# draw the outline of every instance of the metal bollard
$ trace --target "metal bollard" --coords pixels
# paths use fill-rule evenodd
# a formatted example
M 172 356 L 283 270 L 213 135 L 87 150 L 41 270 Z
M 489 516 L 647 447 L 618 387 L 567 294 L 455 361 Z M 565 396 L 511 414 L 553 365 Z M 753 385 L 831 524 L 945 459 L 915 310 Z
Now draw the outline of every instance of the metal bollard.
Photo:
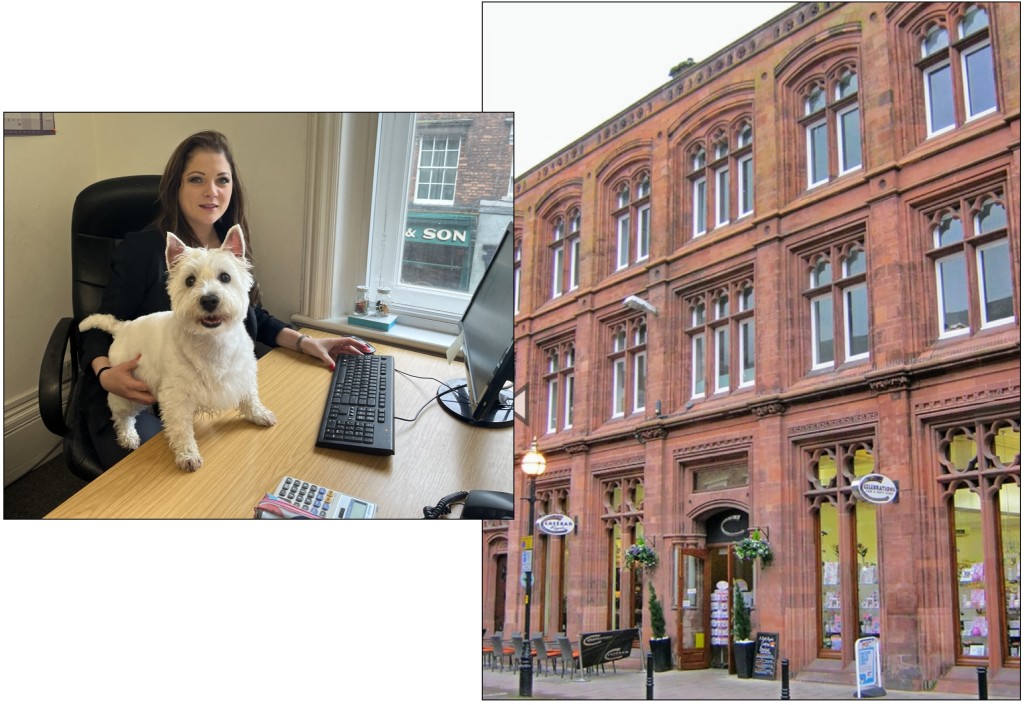
M 979 700 L 988 700 L 987 673 L 987 667 L 978 667 L 976 668 L 978 679 Z
M 788 659 L 782 659 L 781 664 L 781 676 L 782 680 L 781 693 L 781 699 L 786 700 L 790 699 L 789 665 Z
M 653 676 L 654 666 L 653 653 L 648 653 L 646 657 L 646 700 L 654 700 L 654 680 Z

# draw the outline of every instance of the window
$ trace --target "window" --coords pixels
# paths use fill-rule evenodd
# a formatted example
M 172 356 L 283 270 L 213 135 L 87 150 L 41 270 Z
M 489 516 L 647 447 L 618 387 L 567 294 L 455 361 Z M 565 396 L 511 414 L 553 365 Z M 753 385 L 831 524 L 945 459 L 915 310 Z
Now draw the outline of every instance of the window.
M 874 505 L 864 502 L 854 502 L 851 496 L 853 481 L 875 472 L 876 464 L 871 438 L 805 448 L 805 498 L 816 515 L 818 540 L 817 554 L 819 593 L 819 657 L 848 660 L 855 640 L 862 637 L 881 635 L 881 594 L 879 566 L 878 511 Z M 857 625 L 845 624 L 842 615 L 847 606 Z M 847 553 L 840 548 L 852 544 L 856 549 Z
M 611 366 L 612 384 L 612 418 L 625 417 L 628 408 L 630 414 L 644 411 L 646 404 L 647 364 L 647 326 L 643 316 L 616 325 L 612 331 L 612 351 L 609 357 Z
M 370 250 L 363 284 L 392 287 L 392 308 L 401 319 L 457 323 L 512 217 L 512 201 L 506 197 L 507 175 L 511 167 L 513 146 L 509 142 L 509 113 L 411 113 L 380 115 L 378 119 Z
M 862 167 L 862 148 L 857 73 L 851 65 L 841 65 L 826 77 L 812 79 L 803 92 L 803 116 L 801 123 L 805 132 L 807 187 L 811 188 L 826 183 L 832 179 Z
M 1020 664 L 1020 418 L 1017 414 L 1001 418 L 969 419 L 955 426 L 936 430 L 937 480 L 948 503 L 948 517 L 954 545 L 949 554 L 955 599 L 951 617 L 959 639 L 954 656 L 958 665 L 987 664 L 994 655 L 997 662 Z M 1000 530 L 990 533 L 984 529 L 994 525 Z
M 613 213 L 616 239 L 615 258 L 615 271 L 627 268 L 630 264 L 646 260 L 650 254 L 650 236 L 651 220 L 650 197 L 650 177 L 648 173 L 641 172 L 630 180 L 622 181 L 615 189 L 615 209 Z
M 955 10 L 941 16 L 924 26 L 919 37 L 920 55 L 917 66 L 922 78 L 927 133 L 928 137 L 943 133 L 976 118 L 998 110 L 994 67 L 988 15 L 983 8 L 975 5 L 967 8 L 962 17 L 958 17 Z M 949 27 L 955 27 L 955 34 L 951 39 Z
M 552 238 L 551 251 L 551 269 L 552 275 L 551 298 L 556 298 L 579 287 L 580 228 L 581 224 L 580 207 L 572 206 L 565 215 L 556 215 L 551 225 Z
M 574 370 L 575 362 L 575 349 L 573 343 L 565 343 L 544 350 L 545 366 L 544 385 L 546 389 L 546 432 L 550 434 L 571 428 L 573 424 L 575 380 Z
M 811 364 L 813 370 L 829 369 L 848 362 L 863 360 L 869 358 L 869 310 L 866 277 L 866 259 L 863 243 L 858 241 L 832 247 L 806 259 L 808 288 L 804 293 L 810 309 Z
M 618 629 L 636 627 L 643 608 L 642 596 L 643 574 L 639 568 L 629 572 L 624 566 L 624 551 L 644 535 L 643 513 L 645 493 L 642 474 L 603 481 L 601 487 L 603 502 L 601 520 L 607 531 L 607 562 L 608 570 L 607 629 Z
M 692 237 L 698 237 L 708 232 L 709 220 L 714 228 L 725 226 L 735 220 L 752 214 L 754 209 L 753 135 L 750 120 L 745 118 L 737 121 L 734 128 L 729 130 L 721 126 L 713 130 L 710 137 L 690 146 L 686 163 L 689 183 Z M 708 161 L 709 152 L 713 158 Z
M 961 199 L 930 214 L 928 220 L 932 248 L 927 254 L 934 264 L 938 317 L 938 338 L 950 338 L 1014 322 L 1015 318 L 1013 257 L 1007 232 L 1007 212 L 1002 189 Z
M 686 333 L 689 351 L 691 399 L 705 397 L 710 386 L 712 394 L 724 393 L 743 387 L 753 386 L 755 379 L 754 289 L 750 280 L 743 280 L 687 298 L 688 326 Z
M 522 239 L 521 236 L 516 239 L 514 247 L 513 262 L 514 271 L 513 284 L 514 315 L 518 315 L 520 311 L 521 301 L 521 279 L 522 257 Z

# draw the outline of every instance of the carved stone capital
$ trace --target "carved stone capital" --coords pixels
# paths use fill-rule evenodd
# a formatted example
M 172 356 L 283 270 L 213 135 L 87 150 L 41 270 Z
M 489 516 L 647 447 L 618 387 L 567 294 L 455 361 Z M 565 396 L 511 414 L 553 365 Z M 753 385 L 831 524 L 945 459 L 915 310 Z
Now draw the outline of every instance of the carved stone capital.
M 877 393 L 881 393 L 908 389 L 911 383 L 911 378 L 909 374 L 905 372 L 902 372 L 874 379 L 869 382 L 869 386 L 871 390 Z
M 761 418 L 774 415 L 778 415 L 784 413 L 786 407 L 784 403 L 778 400 L 768 401 L 769 402 L 758 403 L 751 406 L 751 411 L 756 417 Z
M 635 434 L 635 436 L 640 443 L 645 444 L 649 441 L 663 439 L 668 436 L 668 431 L 662 427 L 654 427 L 652 428 L 640 429 Z
M 577 455 L 589 453 L 590 445 L 584 442 L 576 442 L 564 446 L 564 451 L 570 455 Z

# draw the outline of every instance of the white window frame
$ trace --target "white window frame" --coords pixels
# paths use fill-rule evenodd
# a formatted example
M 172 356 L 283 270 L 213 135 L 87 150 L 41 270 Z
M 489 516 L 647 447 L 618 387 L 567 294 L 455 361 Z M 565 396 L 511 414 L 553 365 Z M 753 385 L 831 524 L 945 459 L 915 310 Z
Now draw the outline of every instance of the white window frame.
M 647 260 L 649 256 L 650 240 L 650 204 L 638 208 L 637 213 L 637 252 L 636 257 L 637 261 Z
M 629 212 L 619 215 L 616 221 L 617 234 L 616 271 L 622 270 L 629 266 L 630 217 Z
M 984 251 L 1001 246 L 1007 247 L 1007 258 L 1009 254 L 1009 241 L 1005 238 L 999 239 L 976 247 L 976 265 L 979 299 L 978 303 L 980 310 L 981 329 L 986 329 L 1014 322 L 1015 318 L 1011 305 L 1011 316 L 989 321 L 987 320 L 986 311 L 986 299 L 984 267 L 982 258 Z
M 423 141 L 427 137 L 421 135 L 420 140 L 420 147 L 418 151 L 419 159 L 416 166 L 416 179 L 414 187 L 414 203 L 418 204 L 433 205 L 454 205 L 454 194 L 457 188 L 458 178 L 458 163 L 461 158 L 461 154 L 462 140 L 461 136 L 455 137 L 445 136 L 446 143 L 452 139 L 458 139 L 458 146 L 456 149 L 456 167 L 450 167 L 446 166 L 440 167 L 426 167 L 429 169 L 440 169 L 444 171 L 455 170 L 455 181 L 452 185 L 453 199 L 442 199 L 420 198 L 418 197 L 420 182 L 421 161 L 423 154 Z M 435 140 L 439 139 L 439 136 L 431 136 L 430 139 Z
M 693 225 L 694 237 L 698 237 L 707 233 L 708 214 L 707 213 L 707 178 L 703 176 L 693 181 Z M 700 227 L 700 216 L 703 216 L 703 228 Z
M 746 337 L 744 334 L 745 330 L 750 330 L 750 336 L 752 343 L 752 352 L 756 353 L 756 329 L 754 325 L 754 317 L 740 320 L 738 328 L 738 349 L 739 387 L 746 387 L 753 386 L 756 381 L 756 354 L 753 355 L 754 363 L 751 367 L 747 368 L 744 364 L 744 359 L 746 356 Z M 748 380 L 744 379 L 745 373 L 749 369 L 751 373 L 751 379 Z
M 868 359 L 870 355 L 870 321 L 868 321 L 868 348 L 864 353 L 852 354 L 851 349 L 852 336 L 851 305 L 851 296 L 853 292 L 863 290 L 865 301 L 865 316 L 869 318 L 870 304 L 867 298 L 867 283 L 862 283 L 842 289 L 843 305 L 844 353 L 844 362 Z
M 625 383 L 626 361 L 624 354 L 613 361 L 612 390 L 612 418 L 619 418 L 624 416 L 625 402 Z
M 738 199 L 737 207 L 738 211 L 738 217 L 742 218 L 754 212 L 754 175 L 752 162 L 753 158 L 751 153 L 737 160 L 737 165 L 738 177 L 737 181 L 738 193 L 737 195 Z M 751 208 L 744 210 L 744 203 L 747 199 L 749 195 L 750 207 Z M 749 180 L 746 177 L 745 166 L 750 165 Z
M 730 329 L 728 321 L 725 325 L 711 329 L 715 344 L 714 347 L 714 377 L 715 393 L 726 392 L 730 391 L 731 387 L 731 353 L 729 337 Z M 721 383 L 721 379 L 722 373 L 720 364 L 723 358 L 723 350 L 728 369 L 726 373 L 727 379 L 724 386 Z
M 836 112 L 836 122 L 839 170 L 840 176 L 862 168 L 863 164 L 863 141 L 861 138 L 861 125 L 858 102 L 854 104 Z M 844 137 L 845 132 L 843 128 L 843 118 L 853 113 L 857 113 L 857 136 L 860 155 L 860 160 L 855 164 L 849 165 L 845 165 L 846 159 L 846 145 Z
M 808 189 L 816 187 L 829 182 L 828 151 L 828 134 L 827 119 L 823 118 L 807 125 L 806 127 L 807 157 L 807 175 Z M 813 133 L 818 127 L 824 130 L 825 138 L 822 147 L 825 157 L 825 170 L 824 177 L 814 182 L 815 154 L 816 154 Z
M 691 398 L 697 399 L 705 397 L 707 392 L 706 365 L 707 367 L 707 348 L 705 334 L 702 332 L 692 336 L 691 341 Z M 703 391 L 697 391 L 698 382 L 703 382 Z M 698 365 L 698 347 L 700 350 L 700 359 Z
M 564 258 L 565 256 L 564 245 L 558 245 L 553 249 L 552 288 L 552 298 L 559 298 L 564 292 Z
M 569 292 L 578 289 L 579 285 L 579 264 L 580 242 L 579 237 L 570 238 L 569 245 Z
M 572 429 L 574 418 L 574 408 L 575 374 L 571 373 L 566 375 L 565 380 L 565 385 L 566 391 L 564 403 L 564 429 Z
M 547 428 L 547 433 L 549 434 L 557 432 L 558 383 L 557 376 L 548 380 Z
M 644 411 L 646 406 L 646 379 L 647 365 L 646 351 L 634 353 L 633 366 L 634 370 L 633 379 L 633 413 Z M 644 385 L 641 389 L 640 378 L 644 378 Z M 642 393 L 643 399 L 643 403 L 637 403 Z
M 990 40 L 986 40 L 977 44 L 965 48 L 960 54 L 964 96 L 964 113 L 968 122 L 992 113 L 998 111 L 998 92 L 994 75 L 995 65 L 995 59 Z M 996 98 L 996 104 L 975 114 L 971 114 L 971 103 L 970 96 L 971 84 L 968 77 L 967 60 L 969 56 L 987 47 L 990 57 L 990 62 L 993 67 L 993 73 L 987 76 L 987 80 L 992 80 L 993 94 Z
M 938 129 L 934 128 L 930 77 L 935 73 L 944 68 L 952 71 L 949 58 L 928 67 L 923 73 L 925 100 L 925 113 L 928 138 L 943 134 L 956 128 L 956 117 L 955 104 L 952 108 L 952 122 L 948 125 Z M 953 76 L 949 75 L 949 95 L 951 100 L 955 100 L 953 80 Z
M 715 227 L 720 227 L 726 225 L 730 222 L 729 171 L 729 165 L 715 169 Z
M 951 338 L 970 334 L 970 301 L 969 292 L 964 291 L 963 295 L 967 300 L 968 324 L 961 328 L 946 330 L 946 314 L 943 295 L 945 288 L 942 271 L 942 264 L 948 261 L 958 259 L 963 267 L 964 281 L 968 281 L 966 253 L 962 249 L 949 255 L 935 260 L 936 291 L 939 317 L 939 339 Z
M 812 342 L 812 370 L 817 370 L 833 368 L 835 365 L 835 344 L 834 321 L 835 315 L 833 297 L 831 290 L 826 293 L 810 299 L 810 307 Z M 825 361 L 819 360 L 819 335 L 820 321 L 816 311 L 817 310 L 815 304 L 818 302 L 826 302 L 832 309 L 833 326 L 831 331 L 833 342 L 833 356 L 832 360 Z

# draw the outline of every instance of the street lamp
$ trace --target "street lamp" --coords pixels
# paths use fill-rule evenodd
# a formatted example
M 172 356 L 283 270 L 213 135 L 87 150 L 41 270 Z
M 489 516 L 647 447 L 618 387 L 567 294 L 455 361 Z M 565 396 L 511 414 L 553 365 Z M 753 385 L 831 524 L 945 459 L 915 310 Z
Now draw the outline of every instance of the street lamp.
M 520 697 L 532 697 L 532 658 L 530 652 L 530 607 L 532 588 L 532 553 L 535 497 L 535 480 L 546 470 L 546 458 L 538 451 L 536 438 L 534 438 L 530 449 L 523 457 L 521 464 L 522 472 L 530 478 L 529 493 L 529 508 L 528 523 L 529 539 L 524 548 L 525 602 L 524 632 L 520 668 L 520 676 L 519 693 Z

